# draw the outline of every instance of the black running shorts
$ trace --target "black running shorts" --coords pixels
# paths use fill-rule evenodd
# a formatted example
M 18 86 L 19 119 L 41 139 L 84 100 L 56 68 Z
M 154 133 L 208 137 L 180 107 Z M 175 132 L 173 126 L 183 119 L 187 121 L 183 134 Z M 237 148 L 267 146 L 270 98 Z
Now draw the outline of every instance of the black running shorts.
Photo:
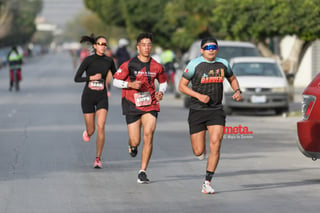
M 95 110 L 103 109 L 101 108 L 108 110 L 108 99 L 107 94 L 96 96 L 85 94 L 83 94 L 82 97 L 81 104 L 83 113 L 94 113 L 97 111 Z
M 156 111 L 149 111 L 147 112 L 143 112 L 140 114 L 133 114 L 125 115 L 126 117 L 126 121 L 127 125 L 128 125 L 135 122 L 140 119 L 143 114 L 149 113 L 155 117 L 156 119 L 158 115 L 158 112 Z
M 197 133 L 204 130 L 207 130 L 207 126 L 216 125 L 220 125 L 225 126 L 225 123 L 226 115 L 223 109 L 211 110 L 200 110 L 190 109 L 189 112 L 188 120 L 189 126 L 189 131 L 190 135 Z

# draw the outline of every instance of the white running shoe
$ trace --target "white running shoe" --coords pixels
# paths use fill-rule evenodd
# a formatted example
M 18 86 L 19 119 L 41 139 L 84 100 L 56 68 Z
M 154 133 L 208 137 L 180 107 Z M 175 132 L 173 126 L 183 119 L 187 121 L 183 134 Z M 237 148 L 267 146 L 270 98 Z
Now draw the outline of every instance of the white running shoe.
M 203 160 L 207 157 L 206 156 L 207 153 L 206 148 L 203 153 L 201 155 L 197 156 L 199 160 Z
M 202 185 L 202 193 L 209 194 L 214 194 L 215 192 L 211 185 L 210 181 L 208 181 L 206 180 Z

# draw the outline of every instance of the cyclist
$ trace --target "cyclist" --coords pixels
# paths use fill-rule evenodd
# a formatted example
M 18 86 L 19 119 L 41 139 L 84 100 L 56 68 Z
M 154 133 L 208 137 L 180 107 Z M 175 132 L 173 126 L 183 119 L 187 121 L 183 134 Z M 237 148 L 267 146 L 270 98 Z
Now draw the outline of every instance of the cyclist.
M 13 85 L 15 82 L 15 87 L 16 91 L 18 91 L 20 90 L 19 83 L 22 79 L 21 74 L 21 69 L 23 62 L 23 57 L 21 53 L 18 50 L 16 46 L 13 46 L 11 50 L 9 52 L 7 58 L 7 60 L 9 64 L 9 68 L 10 82 L 9 91 L 12 91 Z

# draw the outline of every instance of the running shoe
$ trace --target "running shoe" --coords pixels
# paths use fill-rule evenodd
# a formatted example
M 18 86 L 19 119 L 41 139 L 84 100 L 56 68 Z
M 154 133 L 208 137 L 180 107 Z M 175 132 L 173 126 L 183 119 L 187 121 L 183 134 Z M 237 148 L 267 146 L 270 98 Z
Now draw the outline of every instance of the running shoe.
M 89 137 L 86 130 L 84 130 L 83 135 L 83 139 L 85 142 L 89 142 L 90 138 L 90 135 Z
M 137 147 L 133 147 L 129 146 L 129 150 L 128 150 L 130 155 L 132 156 L 130 157 L 136 157 L 136 156 L 138 152 L 138 151 Z
M 147 175 L 145 171 L 141 170 L 140 169 L 138 176 L 137 182 L 142 184 L 146 184 L 149 183 L 149 178 L 148 180 Z
M 214 194 L 215 192 L 211 185 L 210 181 L 208 181 L 206 180 L 202 185 L 202 193 L 209 194 Z
M 197 156 L 199 160 L 204 160 L 206 158 L 207 150 L 205 149 L 203 153 L 201 155 Z
M 96 157 L 95 161 L 94 162 L 94 168 L 99 169 L 103 168 L 102 167 L 102 164 L 100 158 L 101 157 Z

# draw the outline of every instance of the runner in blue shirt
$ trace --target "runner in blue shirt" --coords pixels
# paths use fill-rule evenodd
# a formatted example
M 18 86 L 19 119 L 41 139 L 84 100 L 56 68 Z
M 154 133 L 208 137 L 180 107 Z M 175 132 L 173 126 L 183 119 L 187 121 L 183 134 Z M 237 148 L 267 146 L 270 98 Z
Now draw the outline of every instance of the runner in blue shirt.
M 216 57 L 219 51 L 217 39 L 213 38 L 202 39 L 200 52 L 203 55 L 190 61 L 184 71 L 179 84 L 179 90 L 185 94 L 191 96 L 191 101 L 188 119 L 190 136 L 194 154 L 200 158 L 201 160 L 205 158 L 206 150 L 205 141 L 207 129 L 208 130 L 210 141 L 210 152 L 208 157 L 205 180 L 202 186 L 202 192 L 208 194 L 213 194 L 214 190 L 211 185 L 211 181 L 219 160 L 220 154 L 220 147 L 223 136 L 225 123 L 226 114 L 223 109 L 222 103 L 223 91 L 223 84 L 224 78 L 226 78 L 235 92 L 232 98 L 236 101 L 241 100 L 241 91 L 237 80 L 231 69 L 227 60 Z M 189 82 L 192 82 L 192 88 L 188 87 Z

